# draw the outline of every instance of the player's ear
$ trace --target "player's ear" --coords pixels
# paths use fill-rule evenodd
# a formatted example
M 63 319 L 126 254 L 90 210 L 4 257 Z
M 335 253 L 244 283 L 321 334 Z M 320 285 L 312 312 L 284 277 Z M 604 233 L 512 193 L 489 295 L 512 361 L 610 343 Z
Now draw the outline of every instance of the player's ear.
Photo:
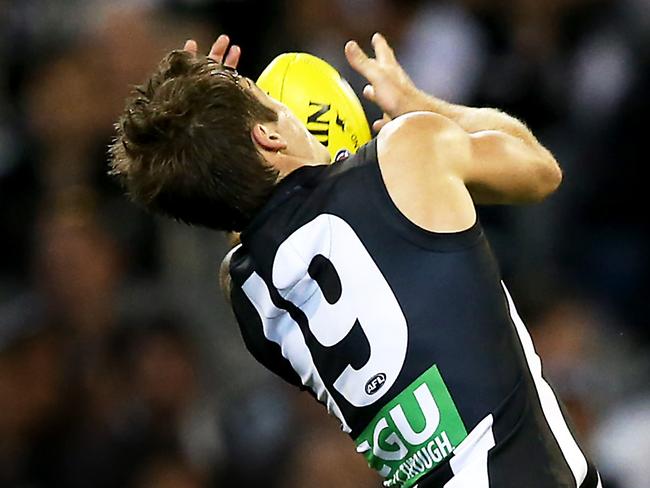
M 287 143 L 281 135 L 270 126 L 259 123 L 254 125 L 252 132 L 252 137 L 255 143 L 265 151 L 276 152 L 286 149 Z

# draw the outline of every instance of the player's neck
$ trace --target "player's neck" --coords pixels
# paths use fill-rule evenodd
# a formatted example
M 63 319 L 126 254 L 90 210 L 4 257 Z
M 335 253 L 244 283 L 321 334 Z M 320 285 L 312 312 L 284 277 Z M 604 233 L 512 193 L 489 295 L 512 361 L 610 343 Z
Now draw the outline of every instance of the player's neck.
M 314 158 L 310 159 L 306 159 L 305 157 L 283 154 L 279 154 L 272 163 L 272 166 L 278 170 L 280 180 L 297 169 L 306 166 L 314 166 L 328 163 L 329 162 L 319 161 Z

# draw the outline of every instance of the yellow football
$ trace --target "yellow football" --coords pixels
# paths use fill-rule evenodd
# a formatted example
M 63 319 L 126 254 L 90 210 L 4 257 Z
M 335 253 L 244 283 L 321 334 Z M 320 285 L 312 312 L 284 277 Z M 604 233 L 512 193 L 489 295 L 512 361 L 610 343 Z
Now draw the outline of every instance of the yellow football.
M 304 53 L 285 53 L 276 57 L 262 73 L 257 81 L 257 85 L 275 99 L 285 104 L 320 142 L 327 147 L 333 161 L 346 152 L 355 153 L 357 149 L 371 139 L 370 129 L 360 101 L 350 86 L 332 66 L 318 57 Z

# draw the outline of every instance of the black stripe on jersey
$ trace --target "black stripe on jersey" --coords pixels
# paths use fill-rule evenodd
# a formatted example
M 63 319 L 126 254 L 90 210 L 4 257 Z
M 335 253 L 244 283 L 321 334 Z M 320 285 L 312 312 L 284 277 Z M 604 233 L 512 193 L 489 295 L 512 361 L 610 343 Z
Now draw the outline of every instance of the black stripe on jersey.
M 575 479 L 546 420 L 531 376 L 527 375 L 518 386 L 506 405 L 502 405 L 494 415 L 495 419 L 493 429 L 496 445 L 488 454 L 488 472 L 491 487 L 500 488 L 520 487 L 535 488 L 575 488 Z
M 449 458 L 427 475 L 416 484 L 417 488 L 443 488 L 446 483 L 453 478 L 454 474 L 450 464 L 453 454 Z
M 580 488 L 597 488 L 599 483 L 599 478 L 598 473 L 595 467 L 590 463 L 588 463 L 588 471 L 584 481 L 580 486 Z

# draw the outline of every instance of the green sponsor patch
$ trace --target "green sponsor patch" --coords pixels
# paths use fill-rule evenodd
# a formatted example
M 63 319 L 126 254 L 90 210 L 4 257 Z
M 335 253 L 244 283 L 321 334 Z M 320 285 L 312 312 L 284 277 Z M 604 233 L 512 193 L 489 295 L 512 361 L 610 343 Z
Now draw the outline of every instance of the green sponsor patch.
M 386 478 L 385 486 L 407 488 L 413 486 L 419 478 L 433 469 L 446 459 L 467 435 L 466 429 L 437 367 L 433 365 L 380 411 L 356 440 L 357 450 L 365 456 L 370 466 Z

